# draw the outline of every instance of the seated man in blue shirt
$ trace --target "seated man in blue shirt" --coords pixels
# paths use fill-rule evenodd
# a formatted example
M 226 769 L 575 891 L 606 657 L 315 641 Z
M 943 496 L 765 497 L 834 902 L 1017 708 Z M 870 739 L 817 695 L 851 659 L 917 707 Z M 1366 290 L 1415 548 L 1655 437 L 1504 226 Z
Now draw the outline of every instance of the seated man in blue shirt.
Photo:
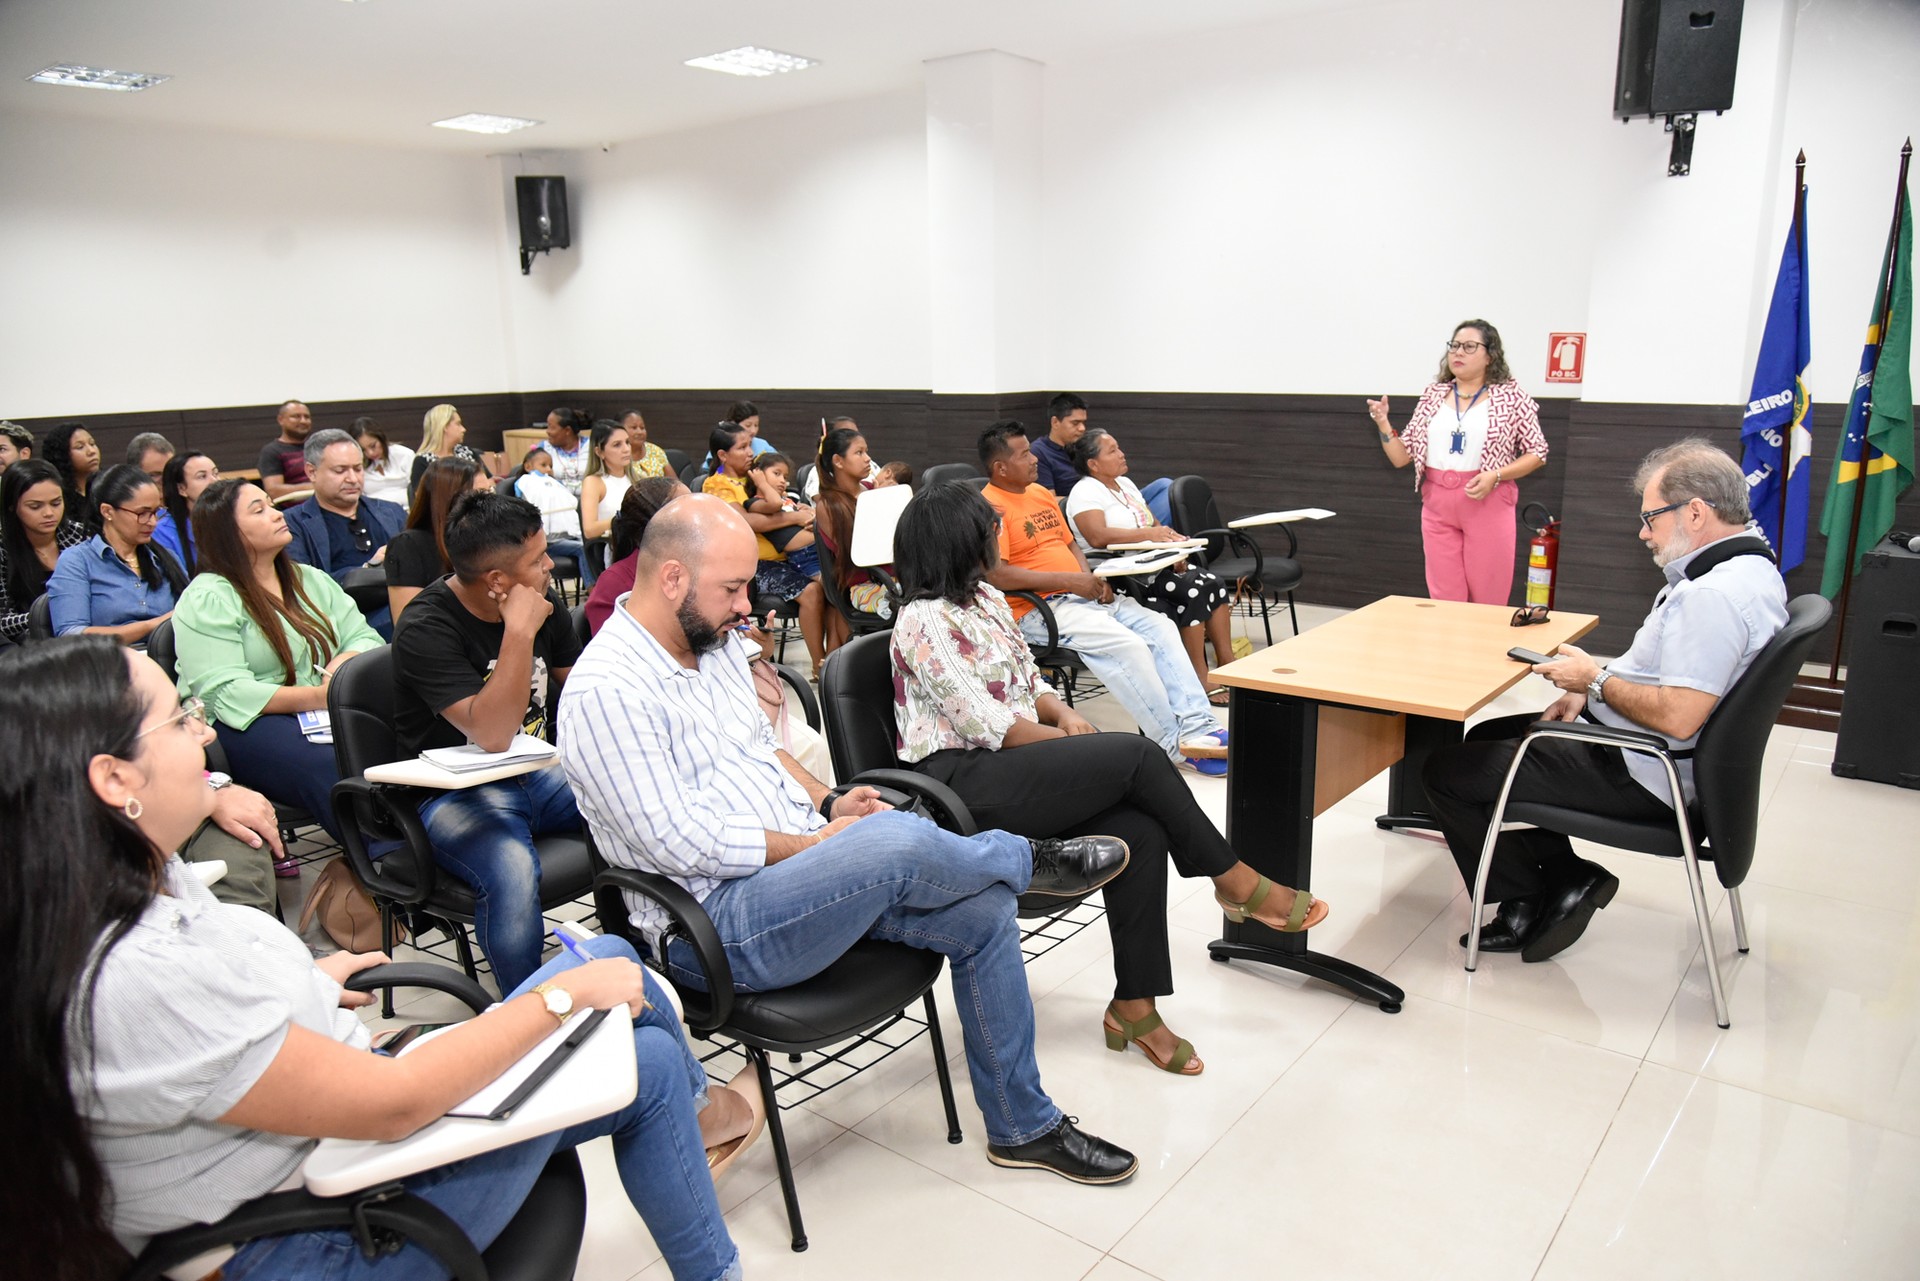
M 448 516 L 444 539 L 454 573 L 420 591 L 403 613 L 406 620 L 394 643 L 396 735 L 404 755 L 472 743 L 487 751 L 505 751 L 519 733 L 543 738 L 554 691 L 580 653 L 569 616 L 550 594 L 552 565 L 539 512 L 529 502 L 483 491 L 459 498 Z M 419 809 L 437 861 L 476 889 L 476 929 L 503 992 L 509 992 L 539 967 L 544 936 L 536 836 L 580 831 L 580 815 L 560 768 L 549 767 L 489 784 L 433 794 Z
M 1062 393 L 1053 397 L 1049 407 L 1049 433 L 1032 441 L 1032 451 L 1039 465 L 1038 483 L 1052 490 L 1063 500 L 1082 478 L 1071 462 L 1071 449 L 1086 433 L 1088 422 L 1088 406 L 1084 399 L 1072 393 Z
M 702 903 L 725 947 L 735 984 L 748 992 L 781 989 L 818 974 L 864 937 L 935 950 L 948 958 L 974 1092 L 987 1124 L 989 1161 L 1004 1166 L 1047 1170 L 1079 1183 L 1106 1184 L 1128 1180 L 1139 1164 L 1132 1154 L 1078 1129 L 1041 1088 L 1034 1048 L 1034 1017 L 1014 915 L 1023 891 L 1075 896 L 1111 879 L 1126 866 L 1125 843 L 1103 836 L 1032 842 L 999 830 L 964 838 L 886 806 L 871 787 L 854 787 L 820 812 L 831 793 L 779 748 L 757 701 L 739 626 L 747 617 L 757 561 L 754 534 L 738 510 L 716 497 L 692 494 L 670 503 L 648 524 L 636 561 L 636 582 L 585 651 L 560 697 L 560 738 L 566 772 L 601 855 L 611 863 L 671 877 Z M 700 983 L 697 963 L 655 904 L 630 897 L 633 922 L 679 983 Z
M 1749 514 L 1745 477 L 1734 459 L 1697 437 L 1655 451 L 1643 461 L 1634 483 L 1641 496 L 1640 535 L 1668 580 L 1626 654 L 1604 667 L 1574 645 L 1561 645 L 1553 661 L 1533 668 L 1566 692 L 1540 715 L 1549 720 L 1589 719 L 1605 726 L 1657 731 L 1676 749 L 1691 749 L 1713 708 L 1786 621 L 1784 585 L 1763 540 L 1745 532 Z M 1618 880 L 1603 867 L 1575 855 L 1566 835 L 1536 829 L 1503 832 L 1495 847 L 1486 900 L 1501 905 L 1494 919 L 1479 930 L 1481 951 L 1520 952 L 1526 962 L 1544 961 L 1574 943 L 1618 889 Z M 1513 783 L 1510 800 L 1553 804 L 1630 820 L 1671 819 L 1670 792 L 1663 766 L 1652 756 L 1581 742 L 1547 739 L 1533 744 Z M 1522 714 L 1476 725 L 1463 744 L 1433 753 L 1423 773 L 1429 811 L 1440 824 L 1467 886 L 1472 887 L 1494 806 L 1518 743 L 1535 716 Z M 1693 801 L 1692 761 L 1684 756 L 1675 763 L 1687 801 Z
M 387 542 L 406 526 L 407 512 L 397 504 L 363 497 L 364 455 L 355 437 L 340 429 L 326 429 L 307 436 L 304 454 L 308 478 L 314 489 L 313 496 L 284 513 L 293 539 L 288 550 L 295 560 L 318 567 L 340 582 L 357 569 L 383 564 Z M 392 640 L 391 611 L 383 605 L 367 620 L 384 639 Z

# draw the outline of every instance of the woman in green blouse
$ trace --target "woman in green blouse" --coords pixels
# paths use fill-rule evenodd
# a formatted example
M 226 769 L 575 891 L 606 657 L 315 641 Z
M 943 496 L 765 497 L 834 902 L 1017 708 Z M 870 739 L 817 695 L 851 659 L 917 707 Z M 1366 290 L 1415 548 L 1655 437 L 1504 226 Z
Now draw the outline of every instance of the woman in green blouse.
M 338 777 L 331 743 L 312 741 L 300 725 L 302 713 L 326 713 L 328 680 L 348 657 L 384 643 L 340 586 L 323 571 L 295 562 L 285 550 L 292 539 L 283 517 L 260 487 L 250 482 L 223 479 L 207 487 L 195 504 L 192 520 L 201 572 L 180 596 L 173 615 L 181 690 L 204 701 L 235 779 L 280 803 L 303 807 L 338 840 L 329 794 Z

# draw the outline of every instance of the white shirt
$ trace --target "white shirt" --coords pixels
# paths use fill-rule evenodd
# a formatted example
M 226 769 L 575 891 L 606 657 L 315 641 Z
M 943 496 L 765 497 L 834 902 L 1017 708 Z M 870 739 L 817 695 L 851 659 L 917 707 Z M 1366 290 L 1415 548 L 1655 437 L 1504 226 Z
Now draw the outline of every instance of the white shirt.
M 520 477 L 515 486 L 518 496 L 534 504 L 541 511 L 544 530 L 549 538 L 580 540 L 582 536 L 577 497 L 569 492 L 560 482 L 541 472 L 529 471 Z
M 405 507 L 410 505 L 410 479 L 415 453 L 412 449 L 403 445 L 390 445 L 386 461 L 382 464 L 368 463 L 364 469 L 363 497 L 390 501 Z
M 588 435 L 583 432 L 578 436 L 575 448 L 571 451 L 564 451 L 549 441 L 538 446 L 547 452 L 552 462 L 553 478 L 561 484 L 577 499 L 582 486 L 589 455 Z
M 1488 397 L 1482 394 L 1469 409 L 1466 397 L 1461 400 L 1461 414 L 1457 421 L 1452 396 L 1445 399 L 1429 425 L 1426 464 L 1427 469 L 1469 472 L 1479 472 L 1489 427 L 1490 409 Z
M 1116 492 L 1097 478 L 1089 476 L 1080 480 L 1070 491 L 1065 502 L 1065 512 L 1079 544 L 1083 550 L 1094 550 L 1079 530 L 1078 521 L 1081 514 L 1090 511 L 1100 511 L 1105 517 L 1107 527 L 1115 529 L 1145 529 L 1155 524 L 1151 512 L 1140 491 L 1127 476 L 1118 477 L 1120 492 Z
M 803 835 L 827 826 L 806 792 L 779 761 L 777 740 L 757 698 L 748 664 L 755 651 L 737 636 L 687 669 L 628 613 L 625 593 L 568 676 L 559 701 L 559 742 L 569 783 L 602 857 L 611 864 L 668 876 L 701 901 L 724 881 L 756 872 L 766 865 L 766 831 Z M 630 921 L 647 936 L 656 956 L 668 915 L 645 898 L 629 897 Z
M 629 477 L 609 475 L 602 473 L 605 490 L 596 514 L 599 520 L 610 520 L 618 512 L 631 483 Z

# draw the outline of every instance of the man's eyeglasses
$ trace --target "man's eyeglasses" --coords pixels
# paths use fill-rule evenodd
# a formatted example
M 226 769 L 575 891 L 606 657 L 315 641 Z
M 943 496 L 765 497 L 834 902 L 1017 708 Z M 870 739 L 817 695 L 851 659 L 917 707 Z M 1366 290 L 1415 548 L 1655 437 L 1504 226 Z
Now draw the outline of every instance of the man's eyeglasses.
M 1696 499 L 1688 498 L 1656 509 L 1641 511 L 1639 517 L 1645 529 L 1650 533 L 1653 520 L 1661 516 L 1678 510 L 1687 506 Z M 1697 500 L 1704 503 L 1710 508 L 1716 508 L 1716 505 L 1702 498 Z
M 1474 354 L 1483 349 L 1486 344 L 1478 341 L 1449 341 L 1446 345 L 1446 351 L 1470 355 Z
M 190 697 L 182 701 L 179 711 L 173 716 L 136 734 L 136 740 L 164 729 L 189 721 L 196 722 L 203 728 L 208 724 L 203 700 L 197 697 Z
M 115 509 L 131 516 L 140 524 L 157 523 L 158 515 L 162 509 L 158 507 L 148 508 L 131 508 L 113 504 L 107 504 Z
M 1516 611 L 1511 620 L 1511 626 L 1518 627 L 1548 623 L 1550 618 L 1548 608 L 1543 605 L 1524 606 Z

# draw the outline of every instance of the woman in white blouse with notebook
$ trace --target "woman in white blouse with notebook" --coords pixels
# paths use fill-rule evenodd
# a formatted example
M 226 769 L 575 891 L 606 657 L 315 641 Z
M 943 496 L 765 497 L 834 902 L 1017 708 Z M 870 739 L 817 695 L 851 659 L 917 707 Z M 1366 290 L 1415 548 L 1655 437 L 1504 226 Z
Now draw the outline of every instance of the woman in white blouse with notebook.
M 1129 462 L 1112 434 L 1097 428 L 1088 430 L 1073 447 L 1070 459 L 1083 478 L 1068 493 L 1064 510 L 1083 550 L 1096 550 L 1133 543 L 1182 541 L 1182 534 L 1156 521 L 1141 493 L 1127 475 Z M 1143 603 L 1174 620 L 1201 685 L 1215 705 L 1226 705 L 1226 691 L 1211 686 L 1204 644 L 1212 642 L 1217 664 L 1232 662 L 1231 631 L 1232 585 L 1182 560 L 1145 580 Z

